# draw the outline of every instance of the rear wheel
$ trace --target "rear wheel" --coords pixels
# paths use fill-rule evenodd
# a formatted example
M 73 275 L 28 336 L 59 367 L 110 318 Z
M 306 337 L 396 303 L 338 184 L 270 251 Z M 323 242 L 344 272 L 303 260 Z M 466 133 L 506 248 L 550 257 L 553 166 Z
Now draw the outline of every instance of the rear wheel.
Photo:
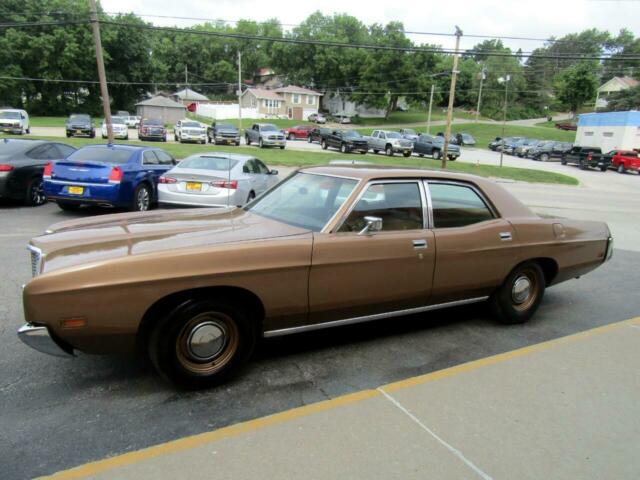
M 288 140 L 292 141 L 295 140 L 296 137 L 295 136 L 293 133 L 290 133 L 288 136 Z
M 56 201 L 59 208 L 65 211 L 76 211 L 80 208 L 80 204 L 76 203 L 60 201 Z
M 545 153 L 540 156 L 540 160 L 543 162 L 547 162 L 549 159 L 549 155 Z
M 442 158 L 442 154 L 440 150 L 436 149 L 434 149 L 432 153 L 432 157 L 435 159 L 440 159 Z
M 136 211 L 146 211 L 150 209 L 151 203 L 151 192 L 149 187 L 145 184 L 140 184 L 135 190 L 131 210 Z
M 236 372 L 252 353 L 256 342 L 256 331 L 245 311 L 233 304 L 216 300 L 190 300 L 180 305 L 158 322 L 150 337 L 148 347 L 150 359 L 159 373 L 168 380 L 184 388 L 195 389 L 211 387 L 224 381 Z
M 517 267 L 511 272 L 502 285 L 490 298 L 490 303 L 492 311 L 497 320 L 505 324 L 512 324 L 523 323 L 531 318 L 539 306 L 544 294 L 546 281 L 543 272 L 539 264 L 535 262 L 525 262 Z
M 561 159 L 561 165 L 567 165 L 567 161 L 565 156 L 562 156 Z
M 246 203 L 248 203 L 252 201 L 256 197 L 255 192 L 251 191 L 248 196 L 247 199 Z
M 410 157 L 411 155 L 411 151 L 405 151 L 404 153 L 403 151 L 403 156 L 406 157 Z
M 348 153 L 348 151 L 346 146 L 347 145 L 343 143 L 340 148 L 340 152 L 344 154 Z
M 27 190 L 26 194 L 25 203 L 30 206 L 38 206 L 43 205 L 46 201 L 46 197 L 44 193 L 43 183 L 43 179 L 41 177 L 37 177 L 30 180 L 27 186 Z

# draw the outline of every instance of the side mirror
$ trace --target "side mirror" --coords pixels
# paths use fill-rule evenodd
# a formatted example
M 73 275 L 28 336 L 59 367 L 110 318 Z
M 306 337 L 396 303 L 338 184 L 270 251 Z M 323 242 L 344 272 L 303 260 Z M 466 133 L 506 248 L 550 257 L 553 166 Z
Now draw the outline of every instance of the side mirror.
M 271 170 L 270 170 L 269 174 L 272 175 L 278 175 L 278 170 L 273 169 Z
M 364 219 L 366 223 L 365 227 L 357 234 L 360 235 L 369 234 L 369 235 L 382 230 L 383 223 L 382 218 L 373 216 L 365 216 Z

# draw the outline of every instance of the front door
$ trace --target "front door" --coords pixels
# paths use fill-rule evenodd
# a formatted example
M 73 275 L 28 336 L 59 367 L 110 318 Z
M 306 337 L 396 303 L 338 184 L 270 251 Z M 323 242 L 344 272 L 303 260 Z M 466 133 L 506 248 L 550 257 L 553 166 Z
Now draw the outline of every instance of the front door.
M 423 306 L 427 303 L 431 290 L 435 259 L 434 234 L 426 228 L 423 185 L 419 181 L 376 181 L 368 185 L 350 213 L 336 232 L 315 234 L 309 286 L 310 323 L 318 323 L 396 311 Z M 381 231 L 361 233 L 366 224 L 365 217 L 376 217 L 382 220 Z
M 438 303 L 482 297 L 490 294 L 505 278 L 515 255 L 514 247 L 516 233 L 508 221 L 499 217 L 493 210 L 480 191 L 470 184 L 450 182 L 428 181 L 428 190 L 431 202 L 436 249 L 436 267 L 433 280 L 432 303 Z

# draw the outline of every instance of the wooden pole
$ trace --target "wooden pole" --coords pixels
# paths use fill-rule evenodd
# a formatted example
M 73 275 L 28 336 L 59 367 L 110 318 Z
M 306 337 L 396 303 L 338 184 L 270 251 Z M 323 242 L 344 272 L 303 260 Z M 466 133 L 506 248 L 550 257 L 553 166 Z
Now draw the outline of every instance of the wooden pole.
M 90 21 L 92 25 L 93 34 L 100 87 L 102 99 L 104 116 L 107 129 L 108 143 L 112 144 L 114 140 L 113 132 L 109 96 L 104 65 L 102 50 L 100 30 L 97 14 L 97 9 L 95 0 L 88 0 L 90 9 Z
M 456 41 L 452 72 L 448 107 L 447 114 L 447 118 L 441 164 L 442 168 L 445 169 L 447 159 L 449 138 L 451 134 L 451 127 L 453 112 L 456 80 L 458 72 L 458 55 L 460 39 L 463 34 L 459 27 L 456 26 Z

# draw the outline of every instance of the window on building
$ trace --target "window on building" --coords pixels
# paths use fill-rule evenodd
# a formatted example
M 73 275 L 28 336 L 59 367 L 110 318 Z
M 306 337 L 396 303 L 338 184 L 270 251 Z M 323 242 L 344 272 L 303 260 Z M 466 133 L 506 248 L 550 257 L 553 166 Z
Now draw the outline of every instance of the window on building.
M 585 133 L 584 131 L 584 136 L 593 136 L 594 134 L 594 132 L 592 131 L 586 131 Z
M 603 132 L 603 137 L 611 138 L 614 135 L 613 132 Z
M 292 103 L 295 104 L 300 104 L 301 102 L 300 94 L 292 94 Z
M 315 96 L 311 95 L 307 95 L 306 100 L 307 105 L 314 105 L 315 103 Z

